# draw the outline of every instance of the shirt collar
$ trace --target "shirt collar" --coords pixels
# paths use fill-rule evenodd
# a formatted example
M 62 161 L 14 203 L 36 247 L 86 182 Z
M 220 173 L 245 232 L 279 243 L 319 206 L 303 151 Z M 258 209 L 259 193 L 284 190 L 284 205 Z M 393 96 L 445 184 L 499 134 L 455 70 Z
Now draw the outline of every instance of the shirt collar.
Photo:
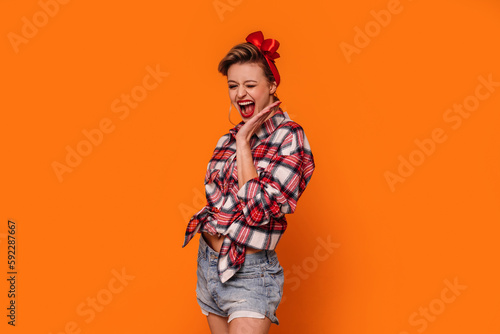
M 266 120 L 256 132 L 253 136 L 257 136 L 260 141 L 262 141 L 272 133 L 287 117 L 281 108 L 279 108 L 273 116 Z M 240 128 L 245 124 L 242 120 L 241 122 L 236 125 L 236 126 L 229 130 L 232 136 L 235 137 Z

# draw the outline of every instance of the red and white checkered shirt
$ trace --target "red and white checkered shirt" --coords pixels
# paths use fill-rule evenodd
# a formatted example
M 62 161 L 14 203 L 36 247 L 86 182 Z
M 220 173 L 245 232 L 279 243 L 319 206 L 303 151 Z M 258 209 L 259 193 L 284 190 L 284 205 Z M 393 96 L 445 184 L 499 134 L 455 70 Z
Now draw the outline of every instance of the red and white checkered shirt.
M 246 246 L 264 250 L 274 250 L 287 227 L 286 215 L 294 212 L 299 198 L 309 182 L 315 167 L 312 153 L 306 136 L 302 127 L 287 116 L 280 108 L 274 115 L 265 121 L 259 129 L 251 138 L 250 145 L 254 162 L 258 176 L 246 182 L 240 189 L 238 184 L 236 154 L 236 141 L 235 136 L 244 123 L 242 121 L 219 139 L 208 165 L 204 183 L 206 192 L 207 204 L 191 218 L 187 226 L 183 247 L 187 245 L 196 233 L 207 232 L 214 235 L 218 233 L 225 235 L 218 259 L 218 273 L 222 284 L 231 278 L 240 268 L 244 262 Z

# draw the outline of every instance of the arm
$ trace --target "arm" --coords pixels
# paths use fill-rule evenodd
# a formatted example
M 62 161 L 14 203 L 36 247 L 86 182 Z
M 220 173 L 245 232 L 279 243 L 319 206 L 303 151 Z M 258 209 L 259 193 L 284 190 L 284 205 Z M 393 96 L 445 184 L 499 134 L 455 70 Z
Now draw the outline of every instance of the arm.
M 288 132 L 281 143 L 278 150 L 265 169 L 260 169 L 256 176 L 247 180 L 240 188 L 237 194 L 242 210 L 246 224 L 253 226 L 261 226 L 269 223 L 272 218 L 279 218 L 286 214 L 294 212 L 299 198 L 305 189 L 312 175 L 314 168 L 314 162 L 307 139 L 301 127 L 297 124 L 280 130 Z
M 240 189 L 248 180 L 259 176 L 254 165 L 252 153 L 251 154 L 250 140 L 252 136 L 266 120 L 274 114 L 273 108 L 278 106 L 282 101 L 276 101 L 263 109 L 252 118 L 246 122 L 244 126 L 239 130 L 236 136 L 236 155 L 238 175 L 238 184 Z
M 244 140 L 238 141 L 237 139 L 236 144 L 236 151 L 238 179 L 239 188 L 241 189 L 245 183 L 251 179 L 258 177 L 257 171 L 254 165 L 253 158 L 251 151 L 250 145 L 248 141 Z

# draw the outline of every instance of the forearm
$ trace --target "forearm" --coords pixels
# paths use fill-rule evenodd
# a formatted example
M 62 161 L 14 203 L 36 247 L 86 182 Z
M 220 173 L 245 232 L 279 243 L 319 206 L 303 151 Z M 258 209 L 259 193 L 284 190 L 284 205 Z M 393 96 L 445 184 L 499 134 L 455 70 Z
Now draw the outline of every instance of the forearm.
M 237 161 L 238 181 L 239 188 L 241 189 L 246 182 L 253 178 L 258 177 L 257 171 L 254 165 L 253 158 L 250 145 L 248 141 L 243 139 L 244 140 L 236 140 L 236 157 Z

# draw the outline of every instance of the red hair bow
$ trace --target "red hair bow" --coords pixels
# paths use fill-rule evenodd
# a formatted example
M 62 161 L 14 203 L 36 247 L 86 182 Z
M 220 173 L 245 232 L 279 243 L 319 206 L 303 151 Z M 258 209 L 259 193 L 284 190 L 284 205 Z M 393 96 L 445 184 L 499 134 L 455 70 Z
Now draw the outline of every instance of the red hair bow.
M 260 49 L 266 59 L 278 86 L 280 82 L 280 77 L 274 61 L 276 59 L 280 57 L 279 53 L 276 51 L 280 45 L 278 41 L 274 39 L 264 39 L 262 31 L 257 31 L 250 34 L 246 37 L 246 41 L 254 45 Z

